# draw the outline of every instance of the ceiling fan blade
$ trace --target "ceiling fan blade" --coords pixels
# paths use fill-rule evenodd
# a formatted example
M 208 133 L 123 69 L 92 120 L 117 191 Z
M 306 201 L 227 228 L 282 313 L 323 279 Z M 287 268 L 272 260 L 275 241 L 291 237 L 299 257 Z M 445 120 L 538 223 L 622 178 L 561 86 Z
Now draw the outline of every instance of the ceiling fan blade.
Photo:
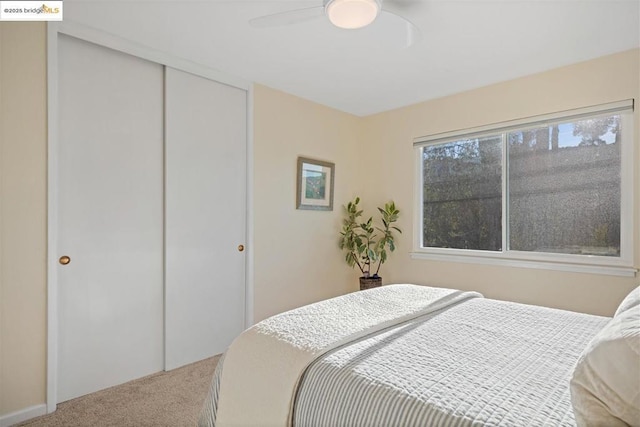
M 324 6 L 318 6 L 309 8 L 292 10 L 259 17 L 249 20 L 250 25 L 256 28 L 265 28 L 290 25 L 318 18 L 324 16 Z
M 399 27 L 402 33 L 397 36 L 398 37 L 397 46 L 401 48 L 407 48 L 416 43 L 421 38 L 421 34 L 417 26 L 406 18 L 388 10 L 383 9 L 380 13 L 384 15 L 385 19 L 395 21 L 400 24 Z
M 394 11 L 411 12 L 412 10 L 416 10 L 426 6 L 426 2 L 423 0 L 383 0 L 383 7 L 394 10 Z

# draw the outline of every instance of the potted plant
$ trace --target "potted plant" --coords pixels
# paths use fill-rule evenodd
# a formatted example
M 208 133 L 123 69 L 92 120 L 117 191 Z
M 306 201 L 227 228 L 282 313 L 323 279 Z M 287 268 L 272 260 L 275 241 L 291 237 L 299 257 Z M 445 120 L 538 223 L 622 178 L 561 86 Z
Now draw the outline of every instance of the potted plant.
M 382 227 L 375 226 L 371 217 L 365 222 L 358 222 L 363 213 L 358 207 L 361 198 L 357 197 L 345 206 L 345 215 L 339 243 L 339 247 L 347 253 L 345 259 L 349 266 L 356 266 L 361 270 L 360 285 L 360 290 L 381 286 L 382 279 L 378 274 L 381 266 L 388 258 L 387 247 L 390 253 L 395 251 L 394 230 L 401 234 L 400 228 L 391 225 L 397 221 L 400 212 L 393 201 L 386 203 L 383 208 L 377 208 L 381 216 Z

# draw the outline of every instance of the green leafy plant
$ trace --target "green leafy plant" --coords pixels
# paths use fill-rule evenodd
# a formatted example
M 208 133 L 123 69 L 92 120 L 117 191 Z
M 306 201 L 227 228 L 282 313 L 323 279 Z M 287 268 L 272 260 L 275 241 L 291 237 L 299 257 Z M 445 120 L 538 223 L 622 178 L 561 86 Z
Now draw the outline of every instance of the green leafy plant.
M 345 215 L 339 243 L 339 247 L 347 253 L 345 259 L 348 265 L 352 267 L 357 266 L 364 277 L 377 277 L 381 266 L 388 258 L 387 247 L 390 253 L 395 250 L 394 231 L 402 233 L 398 227 L 391 225 L 398 220 L 400 211 L 396 207 L 393 201 L 386 203 L 383 208 L 377 208 L 381 216 L 382 227 L 375 226 L 371 216 L 366 222 L 358 222 L 363 213 L 358 206 L 361 198 L 357 197 L 345 206 Z M 373 267 L 375 272 L 371 274 Z

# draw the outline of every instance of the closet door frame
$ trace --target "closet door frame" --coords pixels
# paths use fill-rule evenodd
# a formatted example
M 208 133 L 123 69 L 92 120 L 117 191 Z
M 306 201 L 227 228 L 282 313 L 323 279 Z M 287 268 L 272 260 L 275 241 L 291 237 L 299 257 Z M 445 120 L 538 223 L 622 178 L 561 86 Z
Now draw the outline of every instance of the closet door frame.
M 58 282 L 57 273 L 58 217 L 58 162 L 57 155 L 59 147 L 58 107 L 58 35 L 63 34 L 183 71 L 247 91 L 247 148 L 246 207 L 247 211 L 246 226 L 245 301 L 245 328 L 253 325 L 253 153 L 253 85 L 249 82 L 174 56 L 83 25 L 70 22 L 47 22 L 47 29 L 47 128 L 47 251 L 47 337 L 46 412 L 51 413 L 56 410 L 58 378 L 57 374 L 58 350 Z

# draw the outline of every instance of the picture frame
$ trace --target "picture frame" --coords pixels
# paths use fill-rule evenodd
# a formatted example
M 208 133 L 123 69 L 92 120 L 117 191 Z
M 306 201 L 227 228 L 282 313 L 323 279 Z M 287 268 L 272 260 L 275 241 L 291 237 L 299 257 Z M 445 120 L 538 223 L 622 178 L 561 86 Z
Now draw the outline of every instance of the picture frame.
M 333 211 L 333 201 L 335 170 L 335 164 L 330 162 L 316 160 L 304 157 L 298 157 L 297 164 L 297 184 L 296 209 L 305 210 L 318 210 Z

